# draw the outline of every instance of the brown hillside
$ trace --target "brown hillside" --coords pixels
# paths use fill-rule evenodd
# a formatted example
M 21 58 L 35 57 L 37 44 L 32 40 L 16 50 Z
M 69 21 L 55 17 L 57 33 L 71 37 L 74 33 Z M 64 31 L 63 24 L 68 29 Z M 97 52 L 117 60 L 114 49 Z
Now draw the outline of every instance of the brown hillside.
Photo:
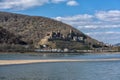
M 0 44 L 5 44 L 3 43 L 8 44 L 19 44 L 23 45 L 26 44 L 24 41 L 20 40 L 20 36 L 16 36 L 12 33 L 11 33 L 5 29 L 1 27 L 0 28 Z
M 64 35 L 68 34 L 71 29 L 75 32 L 80 34 L 83 35 L 84 35 L 83 33 L 69 25 L 61 22 L 59 21 L 54 20 L 49 18 L 37 16 L 30 16 L 17 14 L 4 12 L 0 12 L 0 26 L 2 27 L 11 33 L 15 34 L 17 36 L 21 36 L 21 38 L 20 39 L 28 44 L 32 44 L 34 45 L 38 44 L 41 39 L 45 37 L 47 32 L 55 31 L 59 31 L 57 30 L 62 31 L 60 32 Z M 98 41 L 91 38 L 85 35 L 87 37 L 86 44 L 97 44 L 98 42 Z

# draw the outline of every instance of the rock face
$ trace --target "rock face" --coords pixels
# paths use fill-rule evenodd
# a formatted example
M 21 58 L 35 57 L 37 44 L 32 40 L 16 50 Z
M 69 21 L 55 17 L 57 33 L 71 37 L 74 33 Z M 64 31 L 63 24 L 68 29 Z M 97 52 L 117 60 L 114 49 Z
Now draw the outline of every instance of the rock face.
M 1 43 L 6 42 L 4 43 L 12 43 L 19 44 L 21 45 L 20 41 L 27 44 L 28 45 L 33 45 L 34 47 L 43 45 L 45 42 L 49 44 L 49 46 L 54 46 L 54 48 L 69 48 L 74 49 L 74 48 L 78 49 L 82 47 L 95 46 L 99 46 L 99 47 L 103 45 L 103 43 L 101 43 L 98 41 L 89 37 L 78 30 L 67 24 L 49 18 L 37 16 L 30 16 L 18 14 L 13 13 L 1 12 L 0 11 L 0 34 L 5 32 L 2 32 L 2 29 L 5 30 L 6 34 L 10 34 L 5 37 L 4 36 L 5 41 L 4 42 L 3 37 L 1 37 L 1 34 L 0 35 L 1 38 L 0 38 Z M 58 39 L 55 40 L 55 39 L 48 37 L 48 33 L 51 32 L 55 32 L 60 31 L 62 38 L 67 38 L 69 37 L 70 30 L 72 30 L 75 34 L 79 35 L 78 37 L 76 36 L 72 37 L 72 40 L 67 40 L 65 39 L 64 40 Z M 84 36 L 85 37 L 85 41 L 84 43 L 77 41 L 73 41 L 73 40 L 82 39 L 84 39 L 80 36 Z M 54 39 L 52 40 L 50 42 L 50 39 Z

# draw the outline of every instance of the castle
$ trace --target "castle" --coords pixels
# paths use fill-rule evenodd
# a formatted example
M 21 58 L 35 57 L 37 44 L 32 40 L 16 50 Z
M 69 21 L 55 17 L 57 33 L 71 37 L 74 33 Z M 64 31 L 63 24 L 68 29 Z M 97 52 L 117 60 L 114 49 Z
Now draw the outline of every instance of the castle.
M 53 32 L 53 30 L 51 33 L 47 33 L 47 36 L 49 36 L 48 40 L 50 41 L 55 40 L 60 40 L 71 41 L 84 42 L 86 38 L 87 37 L 83 34 L 76 33 L 72 30 L 70 30 L 70 31 L 67 35 L 63 35 L 59 30 L 57 32 Z
M 40 46 L 40 48 L 55 48 L 56 44 L 56 43 L 53 42 L 55 41 L 70 41 L 74 42 L 85 43 L 87 37 L 83 34 L 81 34 L 77 33 L 72 30 L 69 31 L 71 32 L 67 33 L 69 34 L 63 35 L 59 30 L 57 31 L 48 32 L 44 38 L 40 40 L 40 43 L 39 41 L 38 46 Z M 66 44 L 66 43 L 65 42 L 65 44 Z

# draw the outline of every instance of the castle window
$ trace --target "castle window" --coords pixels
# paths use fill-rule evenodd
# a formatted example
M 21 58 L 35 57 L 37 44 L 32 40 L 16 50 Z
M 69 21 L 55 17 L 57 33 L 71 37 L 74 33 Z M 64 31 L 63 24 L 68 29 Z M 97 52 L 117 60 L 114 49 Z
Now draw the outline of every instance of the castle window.
M 74 41 L 77 41 L 77 37 L 75 35 L 73 38 Z
M 78 37 L 79 40 L 83 41 L 84 40 L 83 37 Z

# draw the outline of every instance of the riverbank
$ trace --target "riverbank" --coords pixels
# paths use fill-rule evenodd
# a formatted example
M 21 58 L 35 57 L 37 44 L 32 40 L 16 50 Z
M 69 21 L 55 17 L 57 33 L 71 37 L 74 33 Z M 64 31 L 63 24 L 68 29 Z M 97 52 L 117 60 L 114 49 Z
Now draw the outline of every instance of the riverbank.
M 11 50 L 7 49 L 9 50 L 0 51 L 0 53 L 22 53 L 20 54 L 26 53 L 30 53 L 37 54 L 35 53 L 42 54 L 77 54 L 90 53 L 119 53 L 120 51 L 118 50 L 111 50 L 113 49 L 109 50 L 95 49 L 91 50 L 71 50 L 67 49 L 63 50 L 57 49 L 49 49 L 51 50 L 47 49 L 49 50 L 40 49 L 36 49 L 22 50 L 15 50 L 9 49 Z
M 0 52 L 0 54 L 42 54 L 40 55 L 45 54 L 49 54 L 53 55 L 51 54 L 56 55 L 54 54 L 58 55 L 69 54 L 73 55 L 72 54 L 74 55 L 77 54 L 75 55 L 79 54 L 77 55 L 82 54 L 101 54 L 106 53 L 111 54 L 120 53 L 120 52 L 115 51 L 113 52 L 108 52 L 110 51 L 106 52 L 107 51 L 103 52 Z

